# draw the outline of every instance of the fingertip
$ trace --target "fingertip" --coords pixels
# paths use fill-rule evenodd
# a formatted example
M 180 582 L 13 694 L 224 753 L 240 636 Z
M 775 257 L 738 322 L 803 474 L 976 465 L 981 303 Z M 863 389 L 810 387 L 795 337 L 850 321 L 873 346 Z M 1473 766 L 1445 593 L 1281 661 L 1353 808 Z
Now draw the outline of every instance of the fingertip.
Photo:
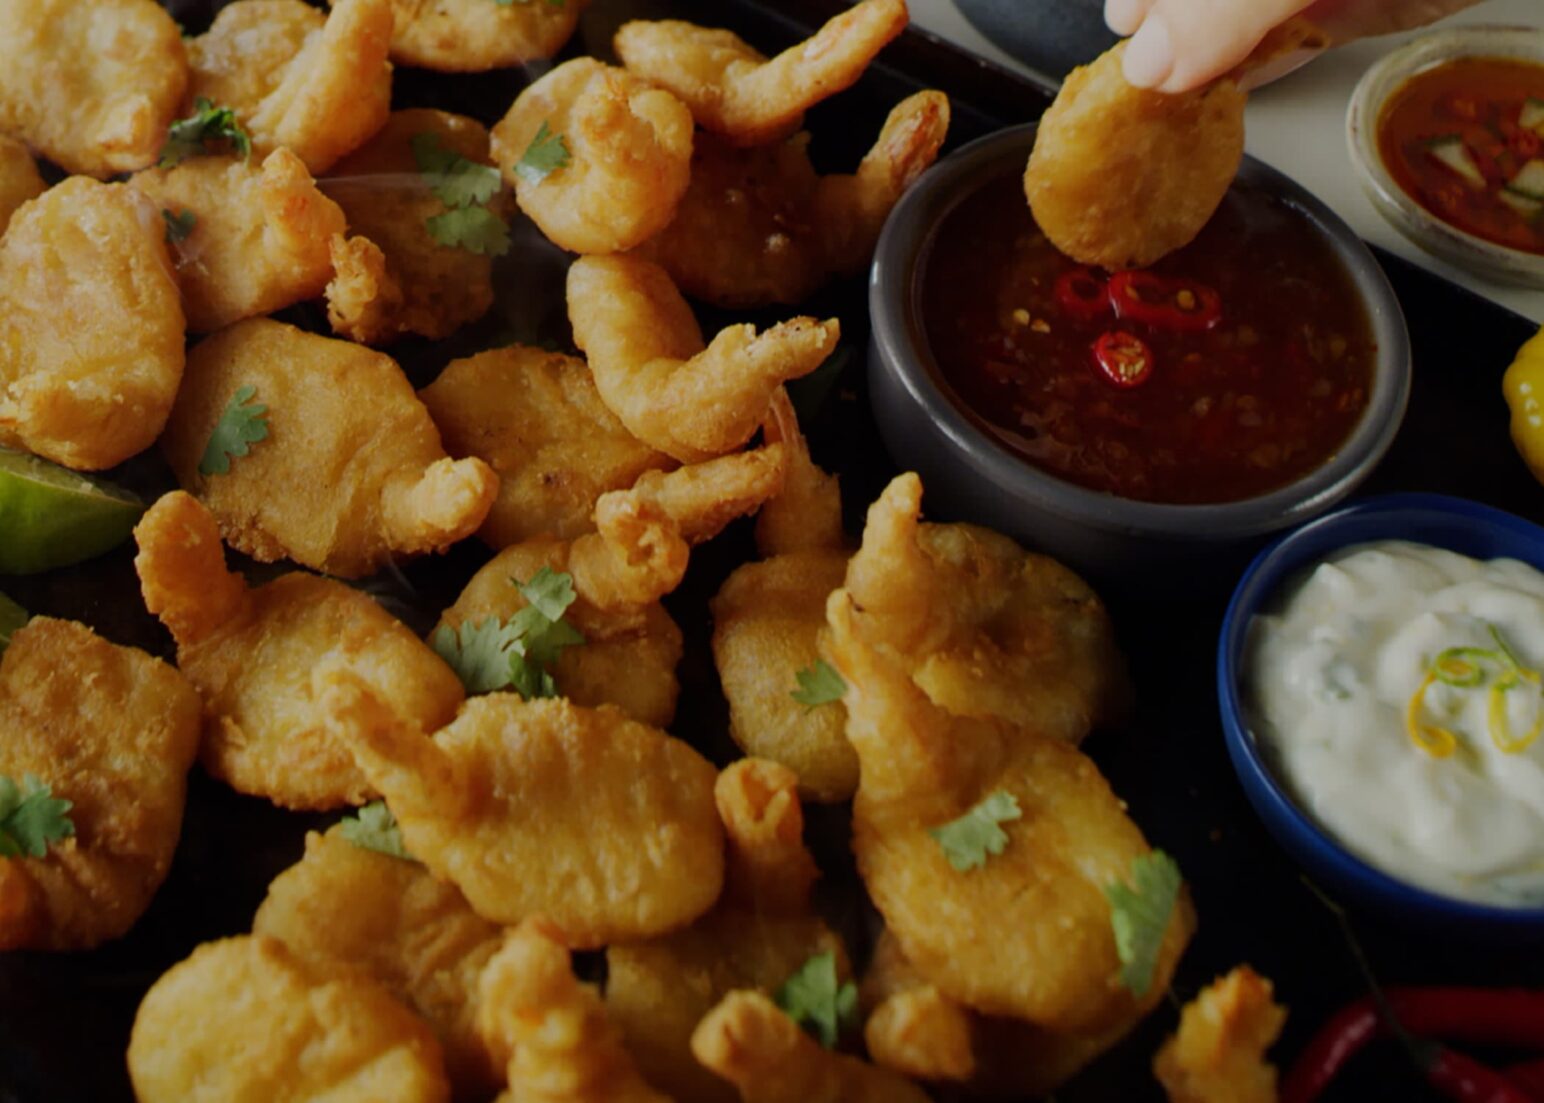
M 1123 70 L 1126 80 L 1135 87 L 1153 89 L 1163 86 L 1173 73 L 1175 62 L 1172 38 L 1168 22 L 1161 12 L 1154 12 L 1145 19 L 1136 33 L 1127 43 L 1123 58 Z
M 1152 0 L 1105 0 L 1105 20 L 1110 29 L 1116 34 L 1125 37 L 1132 35 L 1137 31 L 1151 6 Z

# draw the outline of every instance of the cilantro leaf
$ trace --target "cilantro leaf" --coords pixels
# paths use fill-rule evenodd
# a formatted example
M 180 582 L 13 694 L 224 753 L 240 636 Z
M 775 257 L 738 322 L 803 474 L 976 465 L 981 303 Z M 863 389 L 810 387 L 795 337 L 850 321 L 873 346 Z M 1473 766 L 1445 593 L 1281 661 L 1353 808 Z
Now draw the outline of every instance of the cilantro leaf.
M 431 191 L 449 207 L 458 209 L 487 203 L 500 190 L 502 179 L 497 168 L 472 161 L 442 146 L 438 135 L 426 132 L 414 135 L 411 140 L 412 151 L 421 174 L 428 178 Z
M 455 670 L 469 693 L 487 692 L 510 687 L 527 699 L 558 696 L 555 682 L 547 669 L 566 648 L 583 644 L 585 637 L 561 618 L 575 599 L 572 576 L 543 566 L 527 583 L 510 580 L 528 603 L 505 622 L 493 616 L 477 624 L 467 620 L 460 625 L 459 633 L 442 626 L 429 641 L 436 651 Z
M 245 159 L 251 155 L 251 138 L 238 121 L 233 110 L 227 107 L 217 107 L 206 97 L 200 96 L 195 99 L 193 113 L 186 118 L 173 122 L 168 129 L 168 138 L 161 151 L 158 167 L 172 167 L 188 157 L 204 154 L 210 141 L 227 141 L 234 152 Z
M 27 622 L 29 615 L 25 609 L 2 593 L 0 593 L 0 653 L 4 652 L 15 632 L 20 630 Z
M 430 642 L 436 652 L 457 674 L 468 693 L 475 694 L 499 690 L 510 684 L 510 650 L 517 636 L 513 627 L 493 616 L 479 622 L 463 621 L 456 630 L 444 625 L 434 633 Z
M 165 239 L 169 244 L 174 244 L 185 240 L 193 231 L 197 222 L 197 215 L 189 209 L 185 209 L 178 215 L 167 209 L 162 209 L 161 214 L 166 224 Z
M 1175 861 L 1164 852 L 1156 850 L 1134 860 L 1129 884 L 1117 880 L 1106 887 L 1105 893 L 1111 907 L 1111 921 L 1119 957 L 1122 964 L 1121 981 L 1138 999 L 1147 994 L 1153 980 L 1159 952 L 1183 880 Z
M 983 867 L 989 855 L 1000 855 L 1007 845 L 1008 837 L 999 824 L 1020 819 L 1022 812 L 1016 800 L 1010 793 L 1000 790 L 993 792 L 956 820 L 929 830 L 929 835 L 939 842 L 950 864 L 960 873 Z
M 810 710 L 824 704 L 840 700 L 844 697 L 847 687 L 840 674 L 824 659 L 816 661 L 813 666 L 796 672 L 796 678 L 799 688 L 791 692 L 790 696 Z
M 49 787 L 42 784 L 35 776 L 26 775 L 20 787 L 9 778 L 0 775 L 0 857 L 11 858 L 26 856 L 41 858 L 45 856 L 50 842 L 73 836 L 76 829 L 67 814 L 73 806 L 71 801 L 53 798 Z
M 356 815 L 344 818 L 341 822 L 341 835 L 356 846 L 403 860 L 417 861 L 406 849 L 397 822 L 385 801 L 377 800 L 360 808 Z
M 554 171 L 568 166 L 571 162 L 571 155 L 562 134 L 552 134 L 547 122 L 543 120 L 535 136 L 514 168 L 515 173 L 528 184 L 539 184 Z
M 518 589 L 527 602 L 551 622 L 558 622 L 577 598 L 571 574 L 553 571 L 550 567 L 544 566 L 526 583 L 514 582 Z
M 509 252 L 510 240 L 507 225 L 498 215 L 483 207 L 472 206 L 464 208 L 447 210 L 426 220 L 426 226 L 432 238 L 439 244 L 454 248 L 461 248 L 479 255 L 499 257 Z
M 858 995 L 855 983 L 838 984 L 835 953 L 828 951 L 811 957 L 783 983 L 774 996 L 775 1003 L 794 1021 L 814 1037 L 827 1049 L 834 1048 L 843 1029 L 855 1024 Z
M 243 457 L 249 454 L 249 445 L 266 439 L 269 432 L 266 416 L 268 408 L 264 405 L 248 405 L 257 392 L 254 386 L 245 385 L 238 388 L 212 432 L 198 468 L 201 475 L 229 474 L 231 457 Z

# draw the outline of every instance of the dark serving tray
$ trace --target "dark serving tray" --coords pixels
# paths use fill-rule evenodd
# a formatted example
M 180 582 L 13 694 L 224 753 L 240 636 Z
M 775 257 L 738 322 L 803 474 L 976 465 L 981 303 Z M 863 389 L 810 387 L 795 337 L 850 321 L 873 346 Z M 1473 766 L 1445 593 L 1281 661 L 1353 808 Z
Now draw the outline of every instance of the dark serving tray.
M 1151 600 L 1121 599 L 1111 608 L 1138 686 L 1139 714 L 1125 731 L 1097 733 L 1086 744 L 1151 841 L 1176 855 L 1192 887 L 1202 922 L 1173 986 L 1176 1002 L 1239 961 L 1270 975 L 1292 1013 L 1277 1054 L 1289 1060 L 1332 1009 L 1365 989 L 1337 923 L 1263 831 L 1241 795 L 1223 748 L 1213 692 L 1214 649 L 1225 595 L 1179 604 L 1164 601 L 1161 580 L 1153 579 Z M 194 769 L 182 839 L 171 877 L 131 935 L 92 954 L 0 954 L 0 1103 L 116 1103 L 131 1098 L 122 1058 L 135 1009 L 148 984 L 201 941 L 246 931 L 269 879 L 299 857 L 304 832 L 335 817 L 293 815 L 236 794 Z M 1461 494 L 1544 521 L 1544 494 L 1512 451 L 1498 378 L 1532 327 L 1522 319 L 1389 255 L 1379 254 L 1411 320 L 1416 385 L 1403 431 L 1367 491 L 1424 490 Z M 891 46 L 861 84 L 810 113 L 816 161 L 825 170 L 851 170 L 893 102 L 921 86 L 941 88 L 955 101 L 952 145 L 1039 115 L 1050 91 L 915 31 Z M 527 227 L 517 231 L 517 252 L 500 268 L 500 300 L 489 317 L 445 342 L 406 341 L 391 350 L 421 387 L 450 359 L 515 338 L 569 341 L 563 309 L 562 258 Z M 864 394 L 860 355 L 795 387 L 817 460 L 842 474 L 850 528 L 897 467 L 879 444 Z M 686 585 L 667 602 L 686 635 L 681 714 L 672 729 L 721 763 L 735 756 L 709 652 L 707 601 L 731 568 L 753 554 L 744 523 L 696 554 Z M 1383 981 L 1409 983 L 1544 984 L 1544 965 L 1536 953 L 1468 942 L 1462 930 L 1410 931 L 1353 915 L 1357 936 Z M 170 640 L 142 607 L 128 547 L 90 564 L 29 578 L 0 578 L 0 586 L 34 612 L 78 618 L 111 639 L 170 656 Z M 733 28 L 767 51 L 782 48 L 838 9 L 840 0 L 595 0 L 572 50 L 607 54 L 611 32 L 625 17 L 670 15 Z M 488 554 L 471 543 L 363 585 L 416 628 L 423 631 Z M 1057 1095 L 1061 1102 L 1162 1099 L 1149 1070 L 1152 1052 L 1173 1025 L 1174 1009 L 1162 1008 L 1134 1036 Z M 398 105 L 433 104 L 495 121 L 527 78 L 516 71 L 455 78 L 399 69 Z M 823 903 L 863 956 L 865 928 L 839 810 L 814 808 L 809 835 L 825 871 Z M 1387 1046 L 1357 1061 L 1327 1100 L 1436 1099 L 1412 1067 Z M 863 349 L 867 324 L 863 280 L 854 279 L 822 293 L 808 311 L 840 314 L 847 348 Z M 150 499 L 172 485 L 164 464 L 151 452 L 112 474 Z M 190 32 L 203 29 L 218 1 L 166 0 Z M 309 305 L 284 314 L 299 324 L 321 327 L 320 311 Z M 255 579 L 278 570 L 244 563 Z M 930 511 L 947 515 L 947 501 L 929 500 Z

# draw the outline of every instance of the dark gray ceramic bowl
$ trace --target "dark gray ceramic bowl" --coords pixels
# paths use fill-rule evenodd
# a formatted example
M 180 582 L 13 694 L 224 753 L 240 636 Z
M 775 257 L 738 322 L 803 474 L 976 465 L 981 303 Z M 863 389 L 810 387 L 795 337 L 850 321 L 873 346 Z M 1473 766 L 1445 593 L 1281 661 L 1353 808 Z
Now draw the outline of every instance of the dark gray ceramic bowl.
M 1140 580 L 1145 590 L 1155 582 L 1226 585 L 1267 535 L 1316 517 L 1347 496 L 1370 474 L 1392 442 L 1405 411 L 1411 380 L 1409 340 L 1403 313 L 1380 266 L 1352 230 L 1320 202 L 1286 176 L 1247 158 L 1238 179 L 1285 197 L 1328 242 L 1345 265 L 1369 315 L 1377 350 L 1371 397 L 1366 411 L 1340 452 L 1321 468 L 1284 488 L 1259 497 L 1215 505 L 1168 505 L 1136 501 L 1086 489 L 1037 470 L 996 442 L 961 409 L 941 381 L 921 323 L 921 278 L 936 230 L 948 212 L 980 186 L 1008 172 L 1021 172 L 1034 142 L 1035 126 L 1003 130 L 967 145 L 935 167 L 897 204 L 879 241 L 869 291 L 873 327 L 868 365 L 871 402 L 888 451 L 898 465 L 922 475 L 932 515 L 984 524 L 1049 553 L 1098 581 Z

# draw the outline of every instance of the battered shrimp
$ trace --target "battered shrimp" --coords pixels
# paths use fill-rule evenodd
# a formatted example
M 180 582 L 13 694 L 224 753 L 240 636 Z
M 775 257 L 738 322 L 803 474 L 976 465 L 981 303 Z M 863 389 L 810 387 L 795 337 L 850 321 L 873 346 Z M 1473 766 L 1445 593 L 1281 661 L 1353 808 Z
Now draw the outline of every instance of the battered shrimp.
M 160 977 L 147 993 L 136 1016 L 126 1059 L 138 1103 L 304 1103 L 324 1099 L 331 1103 L 447 1103 L 449 1095 L 440 1048 L 427 1025 L 391 997 L 386 989 L 356 972 L 302 961 L 274 938 L 243 936 L 205 944 Z
M 1025 191 L 1036 221 L 1053 245 L 1076 261 L 1113 270 L 1146 267 L 1194 240 L 1219 207 L 1243 158 L 1245 93 L 1228 77 L 1197 91 L 1173 95 L 1134 88 L 1123 78 L 1122 43 L 1089 65 L 1072 71 L 1041 121 L 1024 179 Z
M 169 169 L 149 169 L 131 177 L 130 185 L 153 201 L 167 220 L 171 249 L 189 330 L 204 333 L 320 295 L 333 271 L 327 241 L 345 230 L 345 217 L 339 206 L 320 192 L 301 160 L 287 149 L 277 149 L 258 166 L 226 157 L 197 157 Z M 188 228 L 177 230 L 177 219 Z
M 583 257 L 570 267 L 567 285 L 568 307 L 576 344 L 586 352 L 601 398 L 635 437 L 688 464 L 732 451 L 746 442 L 766 418 L 771 397 L 782 383 L 814 371 L 833 350 L 841 333 L 838 321 L 799 317 L 772 327 L 758 336 L 751 325 L 727 326 L 706 347 L 696 318 L 663 268 L 633 257 Z
M 0 134 L 0 236 L 3 234 L 12 214 L 23 204 L 41 194 L 46 188 L 33 159 L 24 144 Z
M 386 706 L 427 732 L 451 720 L 464 697 L 460 681 L 438 656 L 369 597 L 338 582 L 295 571 L 249 591 L 241 576 L 226 570 L 218 531 L 208 511 L 182 491 L 158 499 L 134 530 L 140 551 L 135 561 L 147 609 L 161 620 L 177 642 L 179 667 L 204 697 L 204 729 L 201 757 L 206 770 L 239 790 L 290 808 L 323 809 L 365 802 L 373 792 L 349 753 L 327 730 L 325 705 L 312 683 L 312 672 L 325 663 L 344 664 L 369 682 Z
M 387 58 L 393 27 L 392 0 L 338 0 L 329 16 L 301 0 L 237 0 L 221 8 L 207 33 L 189 41 L 188 56 L 192 71 L 189 101 L 201 96 L 235 111 L 259 155 L 283 145 L 300 157 L 313 175 L 319 175 L 371 137 L 387 120 L 391 94 L 391 69 Z
M 348 342 L 317 336 L 268 319 L 249 319 L 205 339 L 190 353 L 187 374 L 162 443 L 164 453 L 183 487 L 196 494 L 218 520 L 224 537 L 234 547 L 264 562 L 285 558 L 345 578 L 367 575 L 396 556 L 440 551 L 478 530 L 497 492 L 497 476 L 479 459 L 450 460 L 443 450 L 433 423 L 397 364 L 385 355 Z M 245 408 L 262 405 L 266 435 L 227 456 L 211 438 L 221 422 L 240 414 L 239 392 L 247 396 Z
M 446 72 L 476 72 L 521 65 L 550 58 L 560 51 L 574 31 L 586 0 L 542 0 L 502 4 L 481 0 L 392 0 L 395 22 L 391 43 L 391 58 L 400 64 Z
M 628 22 L 619 29 L 612 45 L 627 68 L 671 91 L 687 104 L 698 124 L 743 146 L 771 142 L 798 130 L 804 110 L 855 83 L 882 48 L 904 31 L 909 17 L 905 0 L 864 0 L 831 20 L 812 37 L 769 60 L 731 32 L 674 20 Z
M 0 661 L 0 775 L 21 787 L 29 775 L 50 788 L 53 799 L 68 801 L 73 835 L 51 842 L 44 856 L 0 857 L 0 950 L 87 950 L 126 934 L 149 905 L 170 867 L 182 824 L 187 773 L 198 750 L 199 696 L 176 670 L 136 649 L 113 645 L 75 622 L 36 617 L 14 634 Z
M 602 254 L 632 249 L 667 226 L 689 183 L 693 127 L 691 113 L 671 94 L 629 73 L 587 57 L 562 64 L 523 90 L 492 134 L 492 151 L 521 208 L 551 241 L 569 251 L 584 254 Z
M 927 1094 L 900 1075 L 844 1054 L 827 1050 L 805 1033 L 767 997 L 759 992 L 737 991 L 725 996 L 698 1026 L 692 1038 L 692 1051 L 703 1065 L 734 1085 L 745 1103 L 929 1103 Z
M 442 436 L 447 451 L 454 457 L 475 456 L 487 462 L 500 477 L 499 494 L 478 534 L 491 548 L 500 549 L 545 534 L 564 541 L 593 530 L 592 510 L 602 493 L 630 487 L 643 472 L 673 466 L 670 458 L 635 439 L 601 400 L 589 369 L 582 360 L 527 346 L 513 345 L 452 362 L 420 396 Z
M 699 134 L 693 156 L 691 184 L 670 225 L 640 248 L 639 255 L 661 265 L 687 295 L 725 308 L 799 303 L 835 276 L 850 275 L 867 266 L 884 222 L 901 195 L 934 160 L 948 130 L 949 102 L 941 92 L 920 92 L 902 102 L 891 113 L 881 135 L 854 175 L 817 177 L 807 155 L 807 133 L 770 145 L 740 150 L 722 138 Z
M 1219 978 L 1183 1008 L 1178 1032 L 1167 1040 L 1155 1058 L 1154 1069 L 1171 1103 L 1274 1103 L 1277 1099 L 1277 1071 L 1264 1056 L 1280 1035 L 1287 1011 L 1273 1002 L 1271 982 L 1244 965 Z
M 24 448 L 66 466 L 88 470 L 108 468 L 142 451 L 155 441 L 170 414 L 184 368 L 184 319 L 164 239 L 165 225 L 152 203 L 124 185 L 105 185 L 84 176 L 60 183 L 15 212 L 0 244 L 0 445 Z
M 0 133 L 15 134 L 67 172 L 102 177 L 143 168 L 156 160 L 189 81 L 188 61 L 178 25 L 156 0 L 0 0 L 0 28 L 4 28 L 4 64 L 0 66 Z

